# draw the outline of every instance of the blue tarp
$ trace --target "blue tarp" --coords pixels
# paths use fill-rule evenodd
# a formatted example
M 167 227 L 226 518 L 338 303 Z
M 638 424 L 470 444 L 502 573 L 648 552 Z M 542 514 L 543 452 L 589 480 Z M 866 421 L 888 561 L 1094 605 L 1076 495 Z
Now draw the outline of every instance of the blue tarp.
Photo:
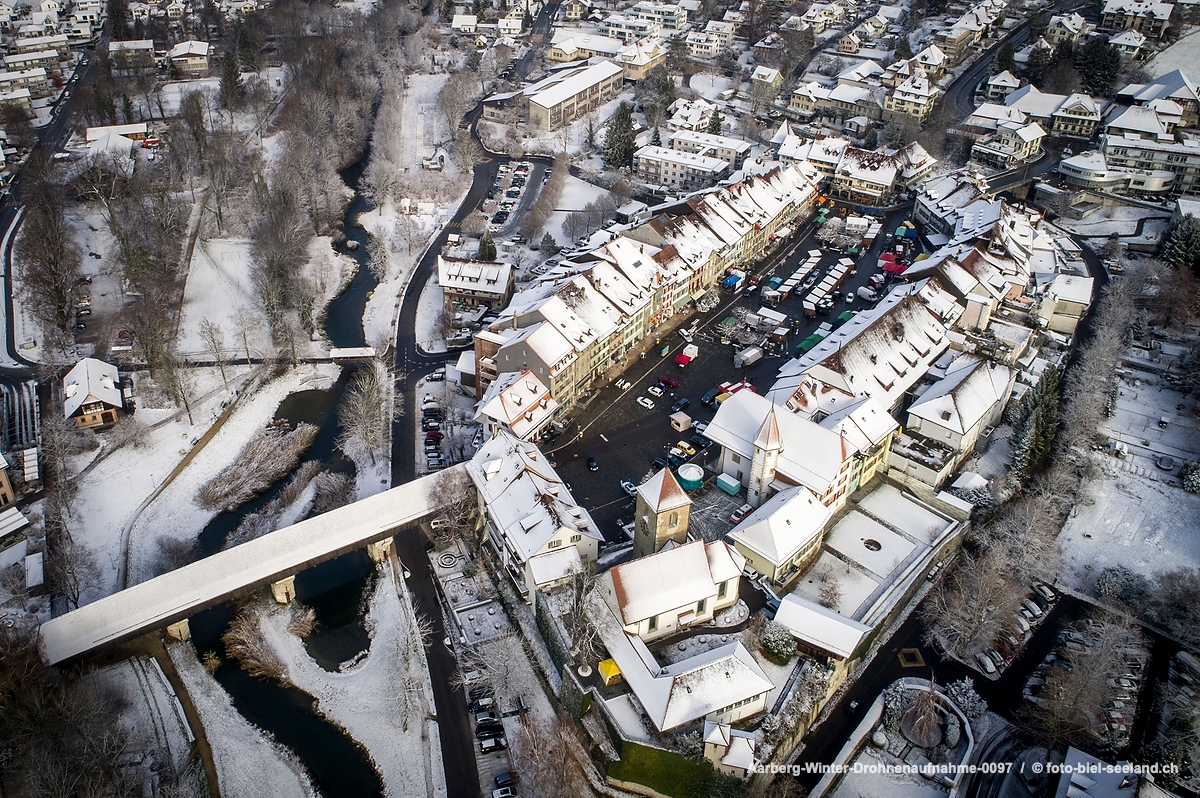
M 725 287 L 732 287 L 736 286 L 740 278 L 735 275 L 729 275 L 721 281 L 721 285 Z

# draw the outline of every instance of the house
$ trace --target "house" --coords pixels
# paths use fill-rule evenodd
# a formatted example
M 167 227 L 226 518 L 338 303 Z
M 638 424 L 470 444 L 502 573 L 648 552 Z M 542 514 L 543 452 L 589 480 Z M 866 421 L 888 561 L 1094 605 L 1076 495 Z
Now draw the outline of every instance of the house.
M 499 261 L 487 262 L 438 255 L 438 282 L 442 289 L 445 302 L 457 304 L 471 308 L 485 307 L 499 309 L 505 306 L 513 295 L 515 272 L 512 264 Z
M 519 36 L 523 30 L 523 17 L 520 15 L 515 16 L 511 15 L 497 19 L 496 28 L 498 36 Z
M 895 423 L 876 403 L 868 406 L 862 420 L 870 434 L 857 445 L 839 431 L 802 417 L 762 396 L 749 391 L 739 391 L 721 404 L 715 417 L 702 434 L 721 447 L 717 469 L 747 487 L 747 501 L 753 507 L 760 507 L 774 491 L 797 485 L 806 487 L 825 505 L 834 510 L 842 506 L 859 485 L 868 482 L 885 462 L 891 434 L 897 428 Z M 862 400 L 846 404 L 859 408 Z M 786 567 L 785 557 L 779 557 L 781 566 Z M 786 554 L 788 549 L 780 549 L 779 554 Z
M 1159 76 L 1146 84 L 1131 84 L 1119 90 L 1116 99 L 1117 104 L 1148 106 L 1160 100 L 1169 100 L 1177 104 L 1182 110 L 1181 127 L 1194 127 L 1200 120 L 1200 102 L 1195 84 L 1179 69 Z
M 133 141 L 141 141 L 148 137 L 149 131 L 147 123 L 142 122 L 122 125 L 91 127 L 86 128 L 85 139 L 89 144 L 111 134 L 122 136 Z
M 986 98 L 990 101 L 1003 102 L 1005 98 L 1020 87 L 1021 83 L 1020 79 L 1007 70 L 1003 71 L 991 77 L 986 83 Z
M 1007 169 L 1017 164 L 1028 162 L 1041 152 L 1041 142 L 1046 135 L 1044 130 L 1035 122 L 1025 124 L 1014 122 L 1005 122 L 998 124 L 996 133 L 976 140 L 971 149 L 971 160 L 998 169 Z
M 1078 324 L 1091 305 L 1094 279 L 1089 277 L 1060 274 L 1055 278 L 1046 291 L 1038 311 L 1038 316 L 1050 330 L 1073 336 Z
M 563 6 L 564 19 L 568 21 L 577 21 L 586 19 L 591 12 L 592 4 L 589 0 L 568 0 Z
M 870 626 L 848 617 L 796 593 L 790 593 L 782 598 L 774 620 L 789 630 L 796 639 L 800 651 L 809 656 L 834 658 L 844 660 L 850 657 L 871 630 Z
M 1078 93 L 1067 96 L 1042 92 L 1033 85 L 1028 85 L 1018 89 L 1007 96 L 1004 103 L 1007 107 L 1017 109 L 1026 115 L 1027 120 L 1037 122 L 1050 134 L 1072 136 L 1086 139 L 1094 136 L 1101 118 L 1098 103 L 1091 97 Z
M 553 44 L 546 51 L 547 59 L 552 62 L 563 63 L 600 57 L 615 58 L 626 45 L 621 40 L 609 37 L 571 33 L 560 30 L 555 36 Z
M 837 52 L 844 54 L 854 54 L 858 53 L 862 46 L 862 40 L 858 35 L 852 32 L 840 38 L 837 45 Z
M 117 367 L 95 358 L 83 358 L 63 377 L 63 408 L 64 418 L 73 421 L 77 429 L 100 429 L 110 427 L 118 421 L 119 411 L 124 411 L 124 402 Z
M 528 106 L 528 118 L 531 125 L 546 131 L 553 131 L 595 109 L 617 96 L 623 87 L 624 69 L 610 60 L 598 63 L 560 70 L 526 89 L 525 95 Z
M 647 77 L 651 71 L 665 64 L 667 57 L 667 50 L 657 38 L 648 38 L 631 43 L 624 47 L 617 55 L 615 60 L 625 71 L 625 78 L 635 82 L 640 81 Z
M 751 77 L 751 83 L 752 89 L 756 89 L 765 93 L 772 97 L 778 94 L 783 82 L 783 78 L 779 70 L 761 65 L 756 67 Z
M 211 44 L 194 40 L 190 40 L 174 45 L 168 53 L 168 58 L 172 67 L 178 74 L 199 77 L 207 73 L 210 66 Z
M 741 169 L 753 145 L 744 140 L 703 132 L 681 130 L 671 136 L 671 148 L 677 151 L 704 155 L 729 162 L 733 169 Z
M 783 586 L 796 577 L 816 559 L 824 530 L 833 513 L 810 488 L 802 486 L 794 486 L 783 489 L 761 505 L 730 532 L 728 537 L 740 554 L 744 556 L 747 564 L 775 586 Z
M 744 561 L 736 551 L 721 541 L 710 543 L 698 540 L 662 549 L 654 554 L 637 558 L 608 570 L 599 579 L 603 592 L 613 600 L 613 608 L 624 632 L 649 642 L 709 621 L 715 614 L 737 602 Z
M 1105 0 L 1102 7 L 1101 21 L 1097 30 L 1106 33 L 1115 33 L 1125 30 L 1137 30 L 1149 39 L 1158 40 L 1168 28 L 1174 6 L 1170 3 L 1159 0 Z
M 1137 30 L 1129 29 L 1109 39 L 1109 44 L 1117 49 L 1122 56 L 1131 59 L 1139 59 L 1148 38 Z
M 451 30 L 455 32 L 469 34 L 475 34 L 478 29 L 478 19 L 477 15 L 471 14 L 456 14 L 452 16 Z
M 535 445 L 501 428 L 494 438 L 485 441 L 465 467 L 478 492 L 480 514 L 485 524 L 485 540 L 492 546 L 505 569 L 525 599 L 533 605 L 537 589 L 553 586 L 596 560 L 598 544 L 602 537 L 588 512 L 574 501 L 568 488 Z
M 8 472 L 9 465 L 6 458 L 0 455 L 0 511 L 8 508 L 15 504 L 15 493 Z M 4 533 L 0 531 L 0 538 L 3 538 Z
M 178 21 L 182 19 L 186 10 L 184 4 L 176 0 L 165 5 L 166 16 L 169 21 Z
M 943 376 L 926 389 L 909 408 L 906 433 L 943 443 L 960 455 L 959 460 L 963 460 L 973 452 L 984 430 L 997 423 L 1008 401 L 1016 376 L 1007 366 L 964 354 L 952 359 Z
M 1043 35 L 1054 47 L 1066 43 L 1072 46 L 1079 44 L 1082 39 L 1092 28 L 1080 14 L 1074 12 L 1070 14 L 1062 14 L 1052 16 L 1044 31 Z
M 913 119 L 920 125 L 928 120 L 940 91 L 929 79 L 922 69 L 894 88 L 884 100 L 884 117 L 895 120 Z
M 109 59 L 116 74 L 127 77 L 151 72 L 157 67 L 153 40 L 133 40 L 129 41 L 109 41 Z
M 702 734 L 703 744 L 703 755 L 717 771 L 736 778 L 745 779 L 753 772 L 756 738 L 754 734 L 733 728 L 729 725 L 705 721 Z
M 522 440 L 533 441 L 548 427 L 558 407 L 557 401 L 551 396 L 549 388 L 529 370 L 502 373 L 489 386 L 478 406 L 475 420 L 483 426 L 485 439 L 495 438 L 502 429 Z

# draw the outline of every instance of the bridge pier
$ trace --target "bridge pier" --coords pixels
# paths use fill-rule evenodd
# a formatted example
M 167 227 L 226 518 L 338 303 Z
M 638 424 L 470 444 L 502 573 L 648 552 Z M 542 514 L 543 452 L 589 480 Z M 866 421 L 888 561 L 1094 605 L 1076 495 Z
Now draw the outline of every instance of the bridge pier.
M 166 632 L 168 636 L 178 641 L 185 642 L 191 639 L 189 622 L 187 618 L 172 624 L 167 627 Z
M 387 560 L 391 551 L 394 547 L 394 539 L 390 537 L 379 541 L 366 544 L 366 550 L 369 556 L 374 563 L 382 563 Z
M 270 584 L 272 595 L 277 602 L 281 604 L 288 604 L 296 598 L 296 593 L 294 585 L 295 580 L 295 576 L 289 576 Z

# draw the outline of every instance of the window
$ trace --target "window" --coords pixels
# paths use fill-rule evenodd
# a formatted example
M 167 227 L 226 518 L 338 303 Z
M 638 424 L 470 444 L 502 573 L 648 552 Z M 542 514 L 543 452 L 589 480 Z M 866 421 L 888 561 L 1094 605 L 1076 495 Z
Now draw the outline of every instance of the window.
M 554 549 L 559 547 L 562 545 L 562 541 L 557 539 L 553 539 L 547 543 L 547 548 Z
M 726 598 L 727 593 L 727 582 L 723 582 L 719 585 L 718 594 L 718 599 Z
M 668 523 L 668 528 L 673 529 L 678 526 L 678 512 L 673 512 L 669 514 Z
M 741 463 L 741 458 L 739 454 L 735 452 L 730 452 L 730 458 L 732 463 L 737 464 Z
M 706 599 L 701 599 L 697 604 L 697 609 L 696 611 L 697 615 L 701 615 L 705 612 L 706 606 Z
M 648 631 L 652 632 L 657 630 L 658 626 L 658 620 L 657 616 L 654 616 L 649 619 L 648 627 Z
M 580 541 L 583 535 L 580 534 L 575 534 L 570 537 L 570 543 L 576 543 Z

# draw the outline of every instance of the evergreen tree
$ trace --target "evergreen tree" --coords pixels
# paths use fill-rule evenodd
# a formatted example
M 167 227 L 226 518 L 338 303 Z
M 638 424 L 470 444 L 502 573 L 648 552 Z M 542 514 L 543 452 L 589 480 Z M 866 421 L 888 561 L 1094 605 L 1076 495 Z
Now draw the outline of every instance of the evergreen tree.
M 894 54 L 894 60 L 905 60 L 910 59 L 914 56 L 909 42 L 907 33 L 903 33 L 899 38 Z
M 603 161 L 606 166 L 615 169 L 631 167 L 636 146 L 631 107 L 623 100 L 609 121 L 602 156 Z
M 650 143 L 653 146 L 662 146 L 662 142 L 659 128 L 656 126 L 653 133 Z
M 522 30 L 527 31 L 531 29 L 533 25 L 533 18 L 527 9 L 523 14 L 522 21 Z
M 1005 42 L 992 64 L 991 73 L 994 75 L 1002 72 L 1007 71 L 1015 75 L 1017 70 L 1015 60 L 1014 50 L 1011 42 Z
M 227 51 L 223 59 L 219 86 L 219 90 L 222 103 L 226 109 L 232 111 L 236 109 L 240 103 L 243 89 L 243 83 L 238 60 L 235 54 Z
M 1161 257 L 1172 266 L 1181 267 L 1185 266 L 1196 269 L 1200 266 L 1200 222 L 1193 214 L 1188 214 L 1170 227 L 1162 250 Z
M 552 234 L 547 231 L 542 237 L 540 245 L 541 250 L 548 253 L 552 256 L 556 254 L 560 251 L 556 241 Z
M 668 68 L 671 72 L 683 72 L 689 61 L 689 54 L 686 39 L 682 36 L 676 36 L 669 40 L 667 46 L 667 56 L 666 61 Z
M 1092 96 L 1105 97 L 1112 93 L 1121 70 L 1121 58 L 1118 50 L 1101 38 L 1092 38 L 1074 54 L 1075 66 L 1081 77 L 1084 91 Z
M 1040 46 L 1032 50 L 1028 57 L 1024 71 L 1026 77 L 1031 84 L 1040 85 L 1046 72 L 1054 62 L 1054 52 Z
M 481 238 L 478 250 L 477 257 L 478 261 L 490 262 L 495 260 L 497 255 L 497 249 L 490 231 L 485 231 L 484 236 Z
M 719 109 L 714 108 L 707 127 L 707 133 L 715 135 L 721 135 L 722 129 L 723 119 Z

